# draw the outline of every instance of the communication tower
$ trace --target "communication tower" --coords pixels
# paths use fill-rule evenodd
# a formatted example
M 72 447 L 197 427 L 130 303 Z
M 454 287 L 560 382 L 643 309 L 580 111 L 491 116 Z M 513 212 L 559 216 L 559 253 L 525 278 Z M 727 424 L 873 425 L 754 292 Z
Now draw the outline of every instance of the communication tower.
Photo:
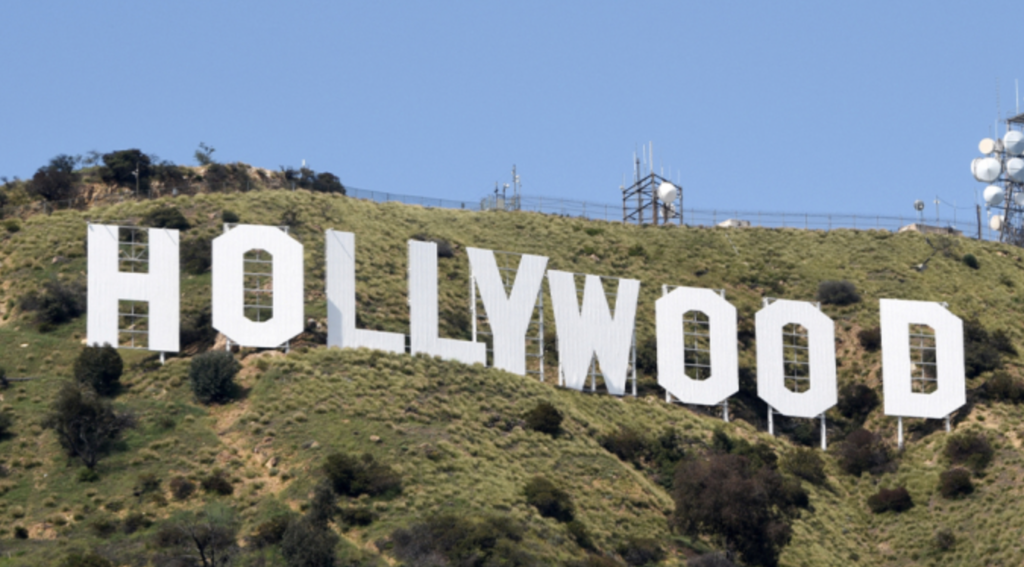
M 654 171 L 653 158 L 653 145 L 644 148 L 642 159 L 634 154 L 634 169 L 633 182 L 629 187 L 621 186 L 623 201 L 623 223 L 631 222 L 638 224 L 651 223 L 657 225 L 674 223 L 682 225 L 682 211 L 683 197 L 681 188 Z
M 1006 120 L 1006 133 L 1001 139 L 984 138 L 979 144 L 979 152 L 985 156 L 971 161 L 971 171 L 976 180 L 988 184 L 982 194 L 990 215 L 988 225 L 991 230 L 998 232 L 1000 241 L 1018 246 L 1024 246 L 1024 114 L 1017 114 Z

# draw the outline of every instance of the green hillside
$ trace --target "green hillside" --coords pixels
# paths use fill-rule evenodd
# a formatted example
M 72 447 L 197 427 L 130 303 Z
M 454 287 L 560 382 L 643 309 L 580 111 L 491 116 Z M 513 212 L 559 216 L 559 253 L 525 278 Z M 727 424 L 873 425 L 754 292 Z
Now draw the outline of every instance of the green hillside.
M 563 565 L 589 556 L 564 524 L 541 514 L 526 501 L 524 487 L 540 474 L 568 493 L 600 556 L 619 565 L 635 538 L 655 538 L 666 555 L 660 565 L 685 565 L 688 559 L 722 547 L 721 539 L 676 533 L 668 526 L 674 505 L 668 476 L 649 462 L 627 463 L 603 446 L 608 437 L 630 430 L 651 438 L 671 433 L 688 460 L 712 453 L 716 428 L 735 440 L 766 443 L 785 462 L 802 443 L 817 443 L 815 423 L 777 418 L 778 437 L 766 433 L 764 407 L 755 398 L 754 315 L 765 297 L 814 300 L 822 280 L 853 282 L 863 299 L 848 306 L 821 306 L 835 320 L 840 385 L 865 384 L 881 394 L 880 353 L 863 347 L 857 333 L 877 326 L 879 297 L 947 302 L 952 312 L 1024 350 L 1024 328 L 1018 315 L 1024 290 L 1024 266 L 1019 248 L 960 238 L 849 230 L 739 229 L 633 226 L 527 213 L 472 212 L 375 203 L 317 192 L 265 191 L 173 197 L 0 221 L 0 345 L 0 365 L 14 382 L 0 393 L 0 410 L 14 418 L 11 433 L 0 441 L 0 565 L 51 565 L 74 553 L 97 552 L 118 565 L 171 565 L 170 552 L 156 542 L 160 529 L 199 509 L 234 516 L 242 549 L 232 565 L 283 565 L 278 546 L 259 548 L 245 538 L 281 511 L 305 511 L 328 453 L 371 454 L 400 475 L 403 489 L 397 496 L 339 498 L 340 509 L 372 514 L 369 526 L 335 520 L 340 565 L 398 565 L 391 538 L 396 530 L 448 513 L 474 522 L 501 517 L 522 530 L 517 546 L 543 565 Z M 366 328 L 408 333 L 407 239 L 446 240 L 455 253 L 439 259 L 441 336 L 469 338 L 467 246 L 548 256 L 551 269 L 633 278 L 642 281 L 636 333 L 642 369 L 653 359 L 654 305 L 663 284 L 722 289 L 739 312 L 742 393 L 730 401 L 734 421 L 725 425 L 716 412 L 667 404 L 650 371 L 642 373 L 638 398 L 579 393 L 492 369 L 412 356 L 324 348 L 324 239 L 327 228 L 356 233 L 359 324 Z M 138 421 L 97 465 L 98 480 L 83 480 L 81 464 L 68 459 L 43 419 L 61 383 L 69 378 L 85 337 L 85 315 L 57 325 L 41 324 L 28 298 L 56 285 L 84 286 L 86 222 L 143 224 L 148 212 L 170 205 L 181 211 L 192 226 L 182 233 L 182 253 L 192 260 L 221 231 L 224 210 L 251 224 L 286 225 L 304 246 L 307 332 L 293 342 L 291 353 L 241 351 L 240 394 L 228 404 L 198 404 L 189 388 L 190 357 L 214 347 L 204 314 L 210 303 L 210 271 L 182 274 L 182 322 L 193 341 L 162 367 L 151 352 L 121 350 L 126 365 L 114 406 Z M 992 463 L 973 474 L 974 492 L 956 500 L 939 494 L 939 475 L 950 467 L 941 421 L 906 420 L 908 442 L 893 471 L 854 477 L 839 466 L 837 447 L 858 422 L 834 409 L 828 413 L 830 450 L 822 454 L 828 479 L 820 485 L 803 482 L 811 503 L 793 523 L 793 537 L 781 554 L 781 565 L 1024 565 L 1022 485 L 1024 421 L 1016 404 L 993 400 L 992 370 L 968 381 L 970 404 L 953 417 L 956 432 L 985 432 L 995 452 Z M 197 484 L 214 470 L 224 470 L 234 489 L 228 496 L 202 490 L 181 501 L 171 494 L 171 479 L 184 476 Z M 552 436 L 524 427 L 523 418 L 540 401 L 550 401 L 564 416 L 561 435 Z M 882 487 L 906 486 L 915 505 L 905 512 L 872 513 L 866 501 Z M 863 424 L 895 445 L 897 420 L 885 417 L 879 405 Z M 557 365 L 549 299 L 547 368 Z M 1019 376 L 1019 359 L 1005 353 L 1004 380 Z M 956 543 L 944 550 L 935 535 L 948 529 Z M 977 259 L 978 270 L 962 261 L 968 253 Z M 27 529 L 27 539 L 13 537 L 17 528 Z

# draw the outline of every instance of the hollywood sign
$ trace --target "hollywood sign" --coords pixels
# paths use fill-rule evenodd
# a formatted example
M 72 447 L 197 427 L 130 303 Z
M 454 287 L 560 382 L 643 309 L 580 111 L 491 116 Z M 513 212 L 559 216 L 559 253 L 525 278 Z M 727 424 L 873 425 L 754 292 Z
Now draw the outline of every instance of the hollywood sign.
M 522 254 L 511 291 L 507 294 L 492 250 L 467 248 L 471 274 L 493 333 L 493 367 L 526 375 L 526 335 L 545 276 L 548 282 L 558 339 L 559 384 L 583 391 L 594 356 L 598 360 L 607 390 L 614 395 L 626 394 L 640 281 L 619 278 L 613 314 L 599 276 L 586 275 L 581 304 L 573 273 L 547 269 L 547 257 Z M 277 348 L 304 330 L 304 273 L 302 244 L 275 226 L 238 225 L 212 241 L 212 326 L 232 342 L 243 347 Z M 885 414 L 898 417 L 943 418 L 965 404 L 965 386 L 962 321 L 937 302 L 880 299 Z M 739 391 L 736 308 L 713 290 L 679 286 L 655 301 L 658 383 L 673 397 L 687 404 L 717 405 Z M 777 300 L 756 313 L 758 395 L 780 415 L 809 418 L 821 416 L 837 402 L 834 322 L 811 302 Z M 88 344 L 119 344 L 119 301 L 148 301 L 148 351 L 175 352 L 179 351 L 179 231 L 148 228 L 148 274 L 119 271 L 119 226 L 90 224 L 88 228 Z M 326 236 L 327 345 L 335 347 L 376 349 L 396 353 L 406 353 L 404 334 L 356 328 L 355 235 L 328 229 Z M 437 251 L 433 242 L 408 241 L 408 272 L 411 351 L 471 364 L 487 362 L 486 343 L 439 337 Z M 254 249 L 272 254 L 272 318 L 259 323 L 245 316 L 244 255 Z M 694 311 L 705 314 L 709 323 L 710 376 L 698 381 L 687 374 L 683 346 L 683 315 Z M 928 325 L 935 331 L 936 389 L 932 393 L 914 392 L 910 341 L 910 325 Z M 795 323 L 806 329 L 810 388 L 800 393 L 787 389 L 782 328 Z

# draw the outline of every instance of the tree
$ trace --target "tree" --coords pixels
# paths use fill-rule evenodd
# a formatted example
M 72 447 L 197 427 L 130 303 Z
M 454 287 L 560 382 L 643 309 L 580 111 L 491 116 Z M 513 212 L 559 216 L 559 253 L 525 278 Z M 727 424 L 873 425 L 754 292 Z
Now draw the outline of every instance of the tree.
M 228 565 L 238 550 L 236 539 L 238 526 L 228 509 L 211 508 L 207 510 L 189 514 L 170 521 L 161 526 L 156 535 L 156 544 L 159 548 L 177 550 L 194 562 L 197 558 L 203 567 L 215 567 Z
M 230 352 L 222 351 L 212 351 L 198 355 L 192 359 L 189 375 L 193 392 L 198 400 L 204 404 L 225 402 L 233 397 L 235 385 L 233 379 L 241 367 Z
M 727 550 L 738 552 L 747 563 L 768 566 L 777 565 L 779 554 L 791 537 L 790 521 L 799 513 L 798 508 L 806 504 L 806 494 L 799 487 L 799 481 L 785 479 L 775 471 L 766 466 L 754 469 L 747 458 L 730 454 L 713 454 L 706 460 L 689 460 L 681 462 L 676 470 L 673 495 L 676 508 L 670 522 L 674 528 L 691 535 L 712 535 L 720 538 Z
M 75 361 L 74 366 L 74 376 L 79 383 L 91 386 L 99 395 L 108 396 L 115 394 L 120 388 L 119 379 L 123 372 L 123 361 L 117 350 L 107 343 L 102 346 L 86 346 Z
M 281 550 L 290 567 L 329 567 L 335 565 L 336 560 L 335 551 L 339 538 L 329 526 L 336 512 L 335 500 L 336 496 L 329 482 L 322 482 L 316 486 L 307 513 L 303 517 L 292 522 L 288 527 L 281 540 Z
M 73 170 L 79 159 L 63 154 L 51 159 L 48 165 L 39 168 L 28 185 L 29 191 L 48 201 L 57 201 L 70 199 L 74 194 L 75 186 L 79 180 L 79 175 Z
M 73 381 L 67 381 L 60 388 L 48 414 L 44 417 L 43 426 L 55 430 L 59 442 L 70 458 L 78 458 L 87 468 L 92 469 L 114 440 L 118 439 L 123 432 L 135 426 L 132 415 L 115 412 L 110 403 L 99 396 L 90 386 Z
M 136 149 L 128 149 L 104 154 L 102 158 L 104 165 L 100 169 L 100 174 L 103 181 L 109 185 L 124 187 L 134 189 L 138 187 L 140 191 L 148 191 L 150 187 L 150 180 L 153 174 L 150 157 Z
M 211 155 L 216 151 L 214 147 L 208 146 L 202 142 L 199 143 L 199 148 L 195 151 L 194 156 L 197 162 L 201 166 L 207 166 L 215 163 Z

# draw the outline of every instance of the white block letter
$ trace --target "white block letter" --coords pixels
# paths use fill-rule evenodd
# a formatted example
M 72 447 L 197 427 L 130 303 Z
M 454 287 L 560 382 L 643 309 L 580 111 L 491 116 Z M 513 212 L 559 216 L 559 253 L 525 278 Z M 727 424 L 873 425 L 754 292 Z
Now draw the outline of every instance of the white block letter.
M 467 248 L 471 271 L 479 290 L 493 335 L 494 347 L 493 367 L 521 375 L 526 375 L 525 336 L 535 310 L 548 258 L 539 256 L 522 255 L 511 293 L 507 295 L 494 255 L 493 251 L 473 248 Z
M 670 393 L 684 403 L 707 405 L 718 404 L 739 390 L 737 332 L 737 313 L 735 308 L 717 293 L 706 289 L 679 287 L 656 301 L 656 316 L 658 383 Z M 682 318 L 688 311 L 701 311 L 707 316 L 710 329 L 710 349 L 711 375 L 703 380 L 695 380 L 686 374 L 684 359 L 684 340 Z
M 884 404 L 886 415 L 892 416 L 930 418 L 943 418 L 964 405 L 966 401 L 965 384 L 963 329 L 962 320 L 951 313 L 938 303 L 906 300 L 880 299 Z M 935 349 L 937 369 L 936 391 L 929 393 L 916 393 L 912 391 L 912 372 L 909 331 L 911 325 L 929 325 L 935 331 Z
M 353 233 L 328 230 L 326 234 L 326 284 L 328 319 L 327 345 L 343 348 L 358 348 L 362 347 L 404 354 L 405 348 L 404 334 L 396 333 L 356 329 L 356 318 L 355 237 Z
M 837 403 L 834 324 L 830 318 L 810 303 L 797 301 L 778 300 L 757 312 L 755 321 L 757 345 L 757 374 L 758 396 L 780 413 L 788 416 L 809 418 L 819 416 Z M 785 370 L 783 329 L 788 323 L 804 326 L 808 334 L 808 352 L 810 388 L 800 393 L 789 390 L 785 383 Z
M 275 226 L 239 225 L 214 239 L 212 246 L 212 326 L 238 345 L 247 347 L 276 348 L 302 332 L 304 325 L 304 289 L 303 246 Z M 258 249 L 271 253 L 272 259 L 273 305 L 272 319 L 256 323 L 244 315 L 244 256 L 246 252 Z
M 570 389 L 583 390 L 592 358 L 596 354 L 609 392 L 615 395 L 623 395 L 625 391 L 640 281 L 621 278 L 618 283 L 615 314 L 611 315 L 600 277 L 586 274 L 582 309 L 580 308 L 573 273 L 551 270 L 548 275 L 556 326 L 559 338 L 559 359 L 564 385 Z
M 409 292 L 411 328 L 411 345 L 413 353 L 423 353 L 469 364 L 486 363 L 486 344 L 453 339 L 439 338 L 438 333 L 437 262 L 437 245 L 432 242 L 409 241 Z
M 179 270 L 179 231 L 171 229 L 148 229 L 148 273 L 123 273 L 119 271 L 119 226 L 89 224 L 88 229 L 88 249 L 87 342 L 91 345 L 118 345 L 119 315 L 118 301 L 124 300 L 149 302 L 147 349 L 151 351 L 179 352 L 180 283 Z

